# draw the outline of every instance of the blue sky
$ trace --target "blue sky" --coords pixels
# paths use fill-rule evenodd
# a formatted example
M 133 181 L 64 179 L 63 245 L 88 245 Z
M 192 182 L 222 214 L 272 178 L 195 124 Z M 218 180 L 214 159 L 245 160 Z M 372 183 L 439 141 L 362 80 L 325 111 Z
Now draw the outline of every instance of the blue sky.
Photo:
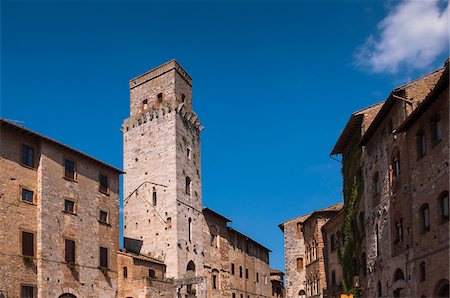
M 448 55 L 448 14 L 448 1 L 429 0 L 420 2 L 342 1 L 225 2 L 77 1 L 44 2 L 38 1 L 1 1 L 1 91 L 0 114 L 4 118 L 23 121 L 23 125 L 72 146 L 118 167 L 122 167 L 122 137 L 119 130 L 122 122 L 129 114 L 128 80 L 172 58 L 177 59 L 193 78 L 193 107 L 206 127 L 202 134 L 203 204 L 234 220 L 232 226 L 272 249 L 271 266 L 283 270 L 283 236 L 277 225 L 286 220 L 325 206 L 341 201 L 341 183 L 340 164 L 329 158 L 329 153 L 352 112 L 385 99 L 392 88 L 441 66 Z

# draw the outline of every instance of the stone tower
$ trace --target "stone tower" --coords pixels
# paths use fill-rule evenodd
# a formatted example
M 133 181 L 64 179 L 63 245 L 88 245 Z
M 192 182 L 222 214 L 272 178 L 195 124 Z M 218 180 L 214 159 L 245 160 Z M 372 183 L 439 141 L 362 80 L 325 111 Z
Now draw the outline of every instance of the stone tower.
M 200 121 L 192 109 L 192 79 L 176 60 L 172 60 L 135 78 L 130 81 L 130 117 L 125 120 L 122 128 L 124 140 L 124 219 L 124 237 L 142 240 L 141 253 L 160 259 L 167 265 L 167 277 L 181 280 L 203 275 L 202 212 L 200 158 Z

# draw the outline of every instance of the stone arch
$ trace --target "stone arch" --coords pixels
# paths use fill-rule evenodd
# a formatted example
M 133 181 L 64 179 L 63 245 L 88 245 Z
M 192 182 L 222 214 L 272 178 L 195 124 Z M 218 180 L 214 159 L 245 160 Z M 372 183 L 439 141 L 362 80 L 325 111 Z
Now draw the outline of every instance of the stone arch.
M 306 296 L 306 294 L 305 289 L 304 291 L 303 289 L 299 291 L 299 298 L 305 298 Z
M 445 297 L 449 297 L 449 281 L 445 279 L 441 279 L 436 285 L 434 291 L 434 295 L 432 296 L 441 298 Z
M 404 274 L 402 270 L 399 268 L 397 268 L 394 273 L 394 282 L 397 281 L 401 280 L 405 280 Z
M 78 298 L 74 295 L 69 293 L 65 293 L 61 295 L 57 298 Z

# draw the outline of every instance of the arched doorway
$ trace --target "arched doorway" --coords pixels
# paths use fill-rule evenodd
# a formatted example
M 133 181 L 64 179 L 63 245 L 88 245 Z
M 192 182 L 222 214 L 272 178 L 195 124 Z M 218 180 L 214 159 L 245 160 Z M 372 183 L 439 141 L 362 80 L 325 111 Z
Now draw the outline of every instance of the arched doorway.
M 440 280 L 437 284 L 435 288 L 435 292 L 434 296 L 437 297 L 441 298 L 446 297 L 446 298 L 450 297 L 449 294 L 449 281 L 447 280 Z
M 60 295 L 59 298 L 78 298 L 74 295 L 69 293 L 67 293 Z
M 305 298 L 306 296 L 306 292 L 304 290 L 300 290 L 299 293 L 299 298 Z

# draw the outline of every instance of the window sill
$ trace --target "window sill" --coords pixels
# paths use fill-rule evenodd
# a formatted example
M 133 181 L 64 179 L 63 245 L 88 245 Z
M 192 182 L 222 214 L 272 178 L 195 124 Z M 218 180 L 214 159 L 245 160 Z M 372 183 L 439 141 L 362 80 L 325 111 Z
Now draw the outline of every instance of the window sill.
M 37 171 L 37 168 L 33 166 L 30 166 L 22 163 L 18 163 L 23 167 L 31 170 Z
M 65 176 L 63 176 L 63 180 L 64 179 L 67 181 L 73 182 L 77 183 L 77 180 L 75 179 L 70 178 Z
M 33 202 L 26 201 L 22 200 L 20 200 L 20 202 L 26 204 L 26 205 L 37 206 L 37 204 Z
M 74 212 L 66 211 L 67 210 L 62 210 L 62 212 L 68 215 L 71 215 L 76 216 L 78 215 Z
M 98 220 L 99 223 L 106 226 L 110 227 L 112 226 L 108 223 L 100 220 Z
M 110 192 L 108 191 L 105 192 L 105 191 L 99 189 L 99 192 L 106 196 L 110 196 Z

